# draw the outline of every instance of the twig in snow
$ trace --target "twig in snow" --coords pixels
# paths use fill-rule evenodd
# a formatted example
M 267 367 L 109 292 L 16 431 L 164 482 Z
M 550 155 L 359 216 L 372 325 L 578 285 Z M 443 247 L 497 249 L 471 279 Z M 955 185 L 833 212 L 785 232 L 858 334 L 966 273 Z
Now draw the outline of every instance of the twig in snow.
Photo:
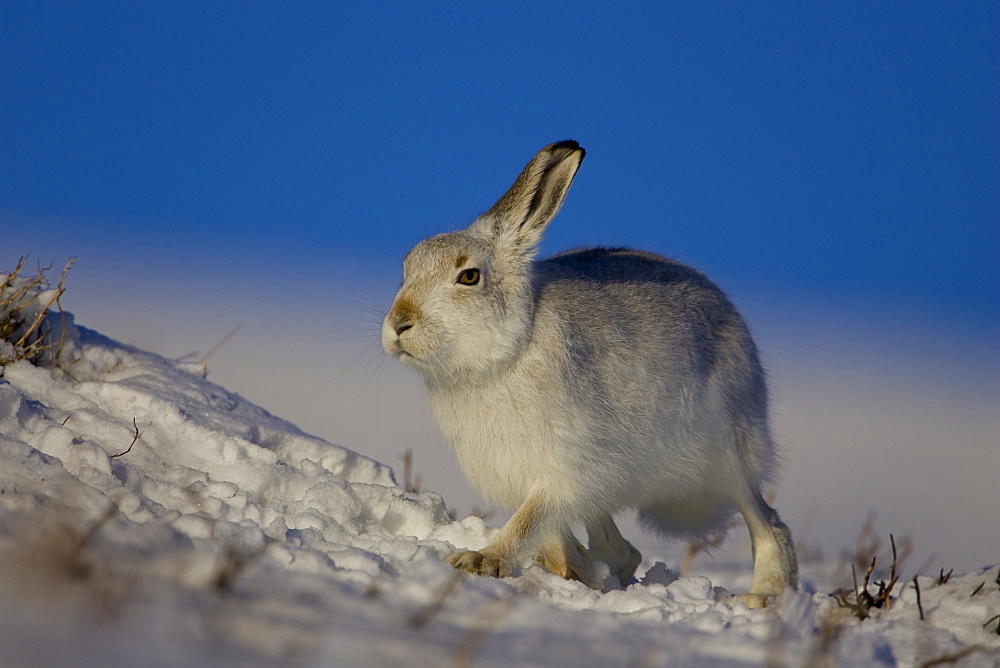
M 67 603 L 66 594 L 70 594 L 69 601 L 77 601 L 75 591 L 82 593 L 86 608 L 77 608 L 75 602 L 70 608 L 102 623 L 118 615 L 130 584 L 130 571 L 115 568 L 122 565 L 120 559 L 113 564 L 106 558 L 111 556 L 108 548 L 95 546 L 96 539 L 118 512 L 118 508 L 111 502 L 106 507 L 97 517 L 83 519 L 65 511 L 43 512 L 25 523 L 10 555 L 15 558 L 11 561 L 4 559 L 4 575 L 16 576 L 18 585 L 28 587 L 33 601 L 38 597 L 50 600 L 54 610 L 59 609 Z
M 920 619 L 922 621 L 926 620 L 925 619 L 924 611 L 922 607 L 920 590 L 918 581 L 918 577 L 919 576 L 915 575 L 913 581 L 915 589 L 916 595 L 916 601 L 918 608 Z
M 83 549 L 103 527 L 109 521 L 116 516 L 119 511 L 117 506 L 112 502 L 102 515 L 96 519 L 89 529 L 78 538 L 78 548 Z
M 223 560 L 213 580 L 214 588 L 220 592 L 227 592 L 231 590 L 234 583 L 246 570 L 252 564 L 262 557 L 268 547 L 266 542 L 255 549 L 247 550 L 242 550 L 233 545 L 225 545 L 222 552 Z
M 476 616 L 474 622 L 466 633 L 459 641 L 455 649 L 455 664 L 462 668 L 472 668 L 475 657 L 496 627 L 516 606 L 520 599 L 517 591 L 508 596 L 493 601 L 482 608 Z
M 111 458 L 115 458 L 120 457 L 128 453 L 132 448 L 144 432 L 139 430 L 136 422 L 136 418 L 133 418 L 133 422 L 135 433 L 133 439 L 131 443 L 125 451 L 111 456 Z
M 473 505 L 468 514 L 460 515 L 459 511 L 454 508 L 447 508 L 448 515 L 452 521 L 456 521 L 461 517 L 463 518 L 473 516 L 477 517 L 486 522 L 496 515 L 496 511 L 488 509 L 481 508 L 477 505 Z
M 985 581 L 984 581 L 970 594 L 970 598 L 975 596 L 983 589 L 985 585 Z
M 401 456 L 404 465 L 403 476 L 403 483 L 404 490 L 410 493 L 419 494 L 421 489 L 422 481 L 422 476 L 419 475 L 413 476 L 413 449 L 407 448 Z
M 983 629 L 987 628 L 990 623 L 994 621 L 998 621 L 997 629 L 996 630 L 997 635 L 1000 635 L 1000 614 L 999 614 L 992 617 L 983 624 Z
M 482 509 L 477 505 L 473 505 L 469 515 L 478 517 L 485 522 L 492 518 L 495 514 L 495 510 Z
M 890 580 L 883 593 L 882 588 L 882 583 L 879 583 L 880 588 L 880 592 L 879 596 L 882 597 L 887 609 L 891 607 L 891 602 L 890 593 L 898 581 L 897 566 L 897 550 L 894 535 L 890 533 L 890 539 L 893 555 L 890 574 Z M 881 605 L 876 606 L 881 608 Z
M 211 349 L 200 359 L 202 378 L 207 378 L 208 370 L 208 365 L 209 359 L 231 339 L 243 326 L 243 324 L 239 324 L 227 334 Z
M 98 533 L 112 518 L 116 516 L 120 509 L 112 502 L 107 509 L 87 527 L 85 531 L 79 532 L 74 527 L 67 525 L 62 528 L 63 534 L 69 541 L 64 550 L 54 549 L 57 560 L 61 560 L 66 573 L 74 580 L 84 580 L 92 576 L 95 564 L 86 555 L 86 550 L 89 544 Z
M 863 621 L 869 617 L 868 611 L 871 607 L 863 604 L 859 591 L 855 566 L 852 562 L 851 567 L 853 586 L 853 590 L 849 593 L 842 589 L 832 594 L 839 607 L 845 608 L 851 610 L 854 615 Z
M 63 269 L 57 286 L 54 300 L 60 317 L 61 331 L 59 341 L 55 343 L 56 349 L 54 356 L 54 366 L 59 369 L 67 376 L 75 382 L 80 383 L 73 375 L 68 372 L 64 366 L 61 358 L 65 342 L 67 329 L 66 324 L 66 315 L 61 305 L 61 297 L 65 291 L 64 285 L 67 274 L 70 268 L 75 262 L 77 258 L 71 258 L 66 264 Z
M 939 577 L 936 584 L 939 585 L 945 584 L 949 581 L 954 569 L 950 569 L 946 574 L 941 567 Z
M 996 654 L 1000 654 L 1000 648 L 988 648 L 982 645 L 972 645 L 954 654 L 946 655 L 927 661 L 921 665 L 921 668 L 929 668 L 936 666 L 950 664 L 954 664 L 963 659 L 976 653 L 982 653 L 988 656 Z
M 416 629 L 425 625 L 442 611 L 453 594 L 457 586 L 464 576 L 464 572 L 456 570 L 435 592 L 430 602 L 411 616 L 408 620 L 407 625 L 411 628 Z
M 363 592 L 363 598 L 367 600 L 374 600 L 380 595 L 383 584 L 381 576 L 378 575 L 373 577 Z

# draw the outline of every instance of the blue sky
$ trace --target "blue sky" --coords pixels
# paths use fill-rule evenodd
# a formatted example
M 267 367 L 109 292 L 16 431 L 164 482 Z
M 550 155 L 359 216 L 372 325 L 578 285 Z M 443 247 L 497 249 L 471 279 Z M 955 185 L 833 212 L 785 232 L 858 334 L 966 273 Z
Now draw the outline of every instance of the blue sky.
M 210 275 L 244 277 L 262 268 L 292 277 L 333 275 L 346 264 L 392 268 L 414 240 L 465 223 L 499 196 L 533 152 L 550 141 L 575 137 L 589 155 L 546 249 L 594 243 L 639 245 L 693 262 L 728 287 L 925 308 L 980 322 L 1000 321 L 1000 149 L 997 115 L 1000 104 L 1000 5 L 993 3 L 662 3 L 634 6 L 593 3 L 456 3 L 8 2 L 0 3 L 0 213 L 4 265 L 25 252 L 44 262 L 80 255 L 79 272 L 96 263 L 121 274 L 209 269 Z

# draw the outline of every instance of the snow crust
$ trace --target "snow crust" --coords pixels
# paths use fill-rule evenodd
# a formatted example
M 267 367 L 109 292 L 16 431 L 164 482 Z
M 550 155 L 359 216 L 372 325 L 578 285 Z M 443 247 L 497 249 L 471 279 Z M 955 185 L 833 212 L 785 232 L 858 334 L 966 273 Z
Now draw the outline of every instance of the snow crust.
M 1000 573 L 995 565 L 937 583 L 939 577 L 920 577 L 920 605 L 913 582 L 900 582 L 893 606 L 862 622 L 850 616 L 828 595 L 837 585 L 833 563 L 804 561 L 801 592 L 788 593 L 770 609 L 755 612 L 732 600 L 728 589 L 749 581 L 750 559 L 697 566 L 689 577 L 677 576 L 682 548 L 667 546 L 647 558 L 634 585 L 598 592 L 551 575 L 536 564 L 528 564 L 514 577 L 502 580 L 461 574 L 441 561 L 451 550 L 483 548 L 493 531 L 477 516 L 453 520 L 439 494 L 405 492 L 386 465 L 308 434 L 200 376 L 200 368 L 126 346 L 70 322 L 63 354 L 66 372 L 35 367 L 24 361 L 2 367 L 0 394 L 0 665 L 440 665 L 709 666 L 774 665 L 906 666 L 954 655 L 958 666 L 996 666 L 1000 660 L 1000 607 Z

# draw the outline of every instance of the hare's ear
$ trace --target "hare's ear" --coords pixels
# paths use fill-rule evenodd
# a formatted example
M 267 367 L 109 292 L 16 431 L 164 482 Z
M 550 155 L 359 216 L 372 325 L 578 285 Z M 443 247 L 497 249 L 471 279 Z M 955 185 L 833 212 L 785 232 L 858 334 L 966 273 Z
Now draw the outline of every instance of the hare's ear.
M 576 141 L 568 140 L 550 145 L 542 149 L 526 166 L 510 188 L 476 224 L 489 224 L 495 236 L 519 245 L 524 250 L 529 250 L 537 244 L 546 226 L 555 216 L 561 207 L 585 154 L 584 150 Z

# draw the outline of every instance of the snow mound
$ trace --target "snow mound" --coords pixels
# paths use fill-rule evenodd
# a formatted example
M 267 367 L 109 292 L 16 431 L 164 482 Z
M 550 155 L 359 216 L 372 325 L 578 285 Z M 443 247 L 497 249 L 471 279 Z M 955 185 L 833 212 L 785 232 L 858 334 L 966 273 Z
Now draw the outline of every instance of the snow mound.
M 457 548 L 482 548 L 493 532 L 476 516 L 454 521 L 439 494 L 407 494 L 383 464 L 310 435 L 199 376 L 198 369 L 123 345 L 73 323 L 70 315 L 62 355 L 64 371 L 42 369 L 22 360 L 3 367 L 0 379 L 0 620 L 1 665 L 246 665 L 422 665 L 446 663 L 489 665 L 750 665 L 754 664 L 915 665 L 932 658 L 964 653 L 962 665 L 994 665 L 1000 655 L 1000 638 L 990 617 L 1000 613 L 1000 579 L 995 567 L 942 582 L 921 579 L 920 606 L 912 584 L 902 589 L 893 607 L 862 623 L 838 615 L 832 598 L 813 591 L 806 576 L 802 593 L 789 593 L 771 609 L 752 612 L 703 575 L 680 578 L 662 563 L 651 563 L 644 577 L 627 588 L 596 592 L 528 563 L 517 577 L 501 580 L 459 574 L 441 561 Z

